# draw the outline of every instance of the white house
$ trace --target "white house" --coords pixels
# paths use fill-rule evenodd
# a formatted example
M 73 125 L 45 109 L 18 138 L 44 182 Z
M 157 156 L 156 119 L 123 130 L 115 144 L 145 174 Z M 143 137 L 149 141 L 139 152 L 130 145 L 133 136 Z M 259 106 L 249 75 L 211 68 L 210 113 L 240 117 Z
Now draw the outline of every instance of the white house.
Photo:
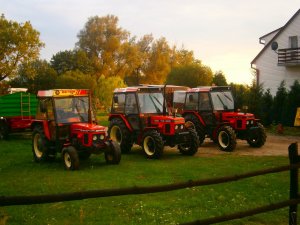
M 276 95 L 277 90 L 280 84 L 283 79 L 286 83 L 286 87 L 289 88 L 293 84 L 295 80 L 300 80 L 300 8 L 284 26 L 265 35 L 259 38 L 259 43 L 264 45 L 263 49 L 261 50 L 251 63 L 251 67 L 256 70 L 257 79 L 257 83 L 263 85 L 264 90 L 270 89 L 272 96 Z

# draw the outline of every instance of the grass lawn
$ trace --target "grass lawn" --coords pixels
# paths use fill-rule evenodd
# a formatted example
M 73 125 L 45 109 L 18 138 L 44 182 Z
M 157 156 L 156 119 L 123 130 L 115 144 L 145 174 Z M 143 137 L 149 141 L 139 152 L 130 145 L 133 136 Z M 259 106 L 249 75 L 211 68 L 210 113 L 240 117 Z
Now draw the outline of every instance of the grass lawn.
M 186 181 L 234 175 L 251 171 L 284 165 L 288 164 L 288 157 L 262 157 L 240 156 L 230 154 L 207 157 L 189 157 L 180 155 L 177 151 L 166 151 L 162 159 L 158 160 L 146 160 L 140 148 L 135 148 L 131 154 L 123 155 L 120 165 L 105 165 L 104 155 L 92 155 L 90 159 L 81 162 L 80 171 L 65 171 L 59 155 L 54 162 L 40 164 L 33 162 L 30 139 L 13 136 L 10 141 L 0 141 L 0 196 L 52 194 L 67 192 L 139 186 L 160 185 Z M 112 197 L 27 206 L 18 206 L 0 207 L 0 224 L 16 225 L 21 224 L 48 224 L 52 225 L 87 224 L 109 224 L 113 225 L 122 224 L 177 224 L 240 211 L 289 199 L 289 172 L 272 174 L 219 185 L 206 186 L 162 193 L 116 197 Z M 288 224 L 288 208 L 279 210 L 221 224 L 260 224 Z

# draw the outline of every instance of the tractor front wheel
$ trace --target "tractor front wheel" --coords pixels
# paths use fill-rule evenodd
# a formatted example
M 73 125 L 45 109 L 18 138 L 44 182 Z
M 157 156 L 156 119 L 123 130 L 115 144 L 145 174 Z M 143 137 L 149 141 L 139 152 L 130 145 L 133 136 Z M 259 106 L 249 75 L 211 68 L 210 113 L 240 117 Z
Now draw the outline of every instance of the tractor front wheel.
M 130 152 L 133 145 L 133 143 L 131 139 L 131 135 L 129 130 L 121 119 L 117 118 L 111 120 L 108 130 L 108 134 L 111 139 L 116 142 L 120 145 L 121 151 L 123 153 L 128 153 Z
M 76 149 L 72 146 L 68 146 L 68 147 L 63 148 L 62 152 L 62 156 L 66 170 L 78 170 L 79 168 L 79 157 Z
M 266 133 L 264 127 L 261 123 L 259 123 L 257 124 L 258 128 L 257 129 L 249 132 L 249 136 L 247 140 L 248 144 L 252 147 L 258 148 L 264 145 L 266 141 Z
M 121 151 L 120 147 L 118 143 L 114 141 L 110 141 L 108 145 L 108 149 L 105 152 L 105 157 L 106 163 L 111 164 L 119 164 L 119 163 L 121 159 Z
M 191 127 L 195 129 L 196 130 L 199 141 L 199 145 L 203 144 L 203 143 L 205 139 L 205 128 L 204 126 L 196 116 L 191 114 L 188 114 L 184 117 L 186 124 L 187 127 Z
M 198 147 L 200 146 L 199 137 L 198 139 L 197 132 L 193 129 L 191 128 L 187 131 L 189 131 L 189 134 L 190 138 L 189 143 L 181 144 L 178 147 L 180 152 L 184 155 L 188 155 L 192 156 L 193 155 L 198 151 Z
M 235 149 L 236 145 L 236 135 L 232 127 L 228 126 L 225 125 L 225 126 L 220 127 L 217 132 L 217 141 L 219 146 L 221 150 L 226 151 L 232 151 Z
M 153 159 L 157 159 L 161 157 L 163 153 L 164 145 L 163 139 L 162 138 L 160 134 L 155 130 L 148 130 L 150 131 L 146 131 L 144 135 L 143 134 L 142 145 L 143 149 L 145 154 L 146 154 L 147 158 Z

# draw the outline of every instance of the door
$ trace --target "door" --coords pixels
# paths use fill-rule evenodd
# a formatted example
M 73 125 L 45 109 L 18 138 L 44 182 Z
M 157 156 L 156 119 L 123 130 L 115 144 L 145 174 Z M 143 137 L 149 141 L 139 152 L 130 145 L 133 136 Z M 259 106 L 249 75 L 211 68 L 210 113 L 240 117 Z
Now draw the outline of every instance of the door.
M 133 130 L 137 130 L 136 131 L 141 129 L 141 121 L 139 116 L 139 112 L 138 108 L 137 101 L 135 93 L 128 93 L 126 94 L 125 107 L 125 115 L 129 123 L 133 129 Z

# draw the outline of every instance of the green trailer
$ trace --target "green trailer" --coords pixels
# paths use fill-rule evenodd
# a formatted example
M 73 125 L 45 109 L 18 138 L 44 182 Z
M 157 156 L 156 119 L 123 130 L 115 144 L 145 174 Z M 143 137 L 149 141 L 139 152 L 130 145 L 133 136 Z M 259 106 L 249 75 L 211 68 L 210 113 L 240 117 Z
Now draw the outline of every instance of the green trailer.
M 36 95 L 30 93 L 24 92 L 19 92 L 0 96 L 0 139 L 7 139 L 9 134 L 15 132 L 24 131 L 30 129 L 32 122 L 35 117 L 36 113 L 37 102 Z

